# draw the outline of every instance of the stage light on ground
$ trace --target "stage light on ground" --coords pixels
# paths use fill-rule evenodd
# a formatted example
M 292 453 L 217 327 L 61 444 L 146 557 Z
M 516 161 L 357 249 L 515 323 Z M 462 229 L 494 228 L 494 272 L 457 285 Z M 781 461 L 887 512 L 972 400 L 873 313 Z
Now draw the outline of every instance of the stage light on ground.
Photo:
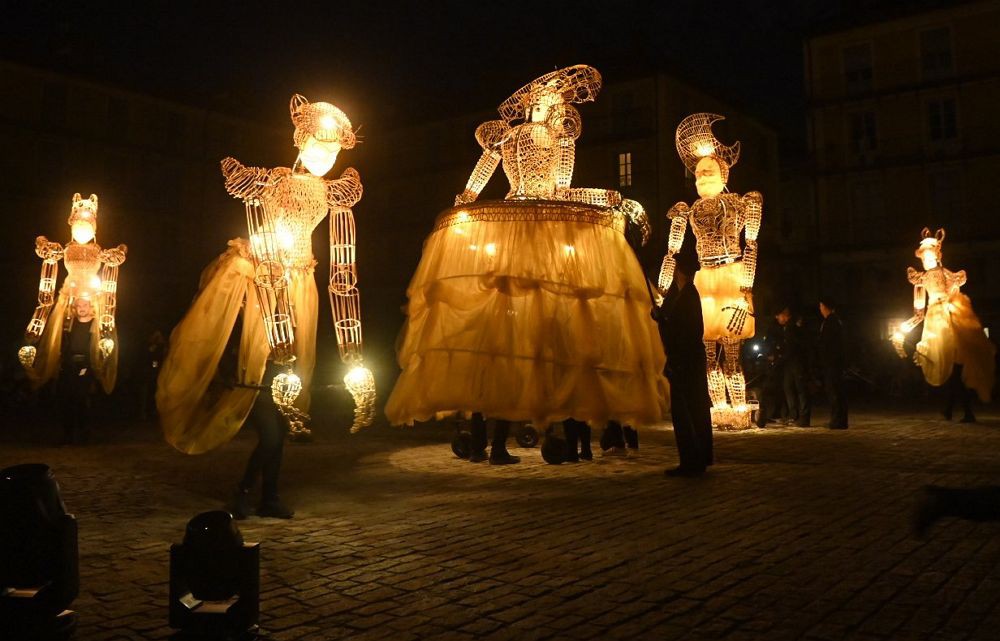
M 77 596 L 79 589 L 79 571 L 76 521 L 72 515 L 67 514 L 59 493 L 59 488 L 48 466 L 41 464 L 22 464 L 0 470 L 0 623 L 0 639 L 59 639 L 68 637 L 76 626 L 76 614 L 66 609 Z
M 259 616 L 259 543 L 245 543 L 232 515 L 223 511 L 212 511 L 197 515 L 188 523 L 183 543 L 171 545 L 169 625 L 181 631 L 183 638 L 223 638 L 228 639 L 255 638 Z

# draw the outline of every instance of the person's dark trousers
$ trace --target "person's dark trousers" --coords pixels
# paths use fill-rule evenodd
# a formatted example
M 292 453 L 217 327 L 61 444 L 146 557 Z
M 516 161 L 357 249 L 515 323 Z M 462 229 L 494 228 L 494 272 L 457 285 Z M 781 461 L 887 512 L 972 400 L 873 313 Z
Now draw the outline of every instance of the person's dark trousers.
M 811 407 L 804 368 L 798 363 L 790 362 L 785 365 L 783 376 L 784 393 L 790 416 L 800 426 L 809 426 L 811 422 Z
M 830 417 L 830 428 L 848 428 L 848 411 L 843 374 L 839 368 L 824 368 L 823 373 L 824 386 L 830 405 L 831 419 Z
M 974 420 L 974 415 L 972 409 L 972 400 L 973 392 L 967 388 L 962 381 L 963 365 L 956 364 L 947 382 L 946 401 L 945 407 L 943 413 L 948 420 L 951 420 L 954 407 L 956 402 L 961 404 L 964 413 L 963 420 L 968 421 Z
M 693 471 L 704 471 L 706 466 L 713 464 L 713 447 L 707 383 L 703 398 L 699 392 L 676 377 L 671 378 L 671 414 L 681 467 Z
M 639 439 L 637 429 L 627 425 L 622 427 L 623 438 L 625 442 L 630 449 L 637 450 L 639 447 Z
M 477 412 L 472 415 L 470 428 L 473 453 L 484 452 L 488 443 L 487 427 L 485 418 L 481 413 Z M 491 448 L 491 452 L 503 453 L 507 453 L 506 442 L 509 434 L 510 426 L 510 422 L 505 420 L 495 420 L 495 425 Z
M 609 421 L 603 430 L 600 440 L 600 446 L 602 450 L 609 450 L 613 448 L 625 449 L 626 444 L 623 427 L 618 421 Z
M 587 423 L 570 418 L 563 422 L 567 451 L 567 462 L 578 462 L 580 458 L 591 459 L 592 455 L 590 440 L 591 440 L 591 428 Z
M 73 443 L 78 439 L 87 440 L 89 433 L 89 424 L 91 404 L 91 388 L 93 380 L 88 372 L 81 376 L 79 368 L 63 365 L 63 371 L 58 382 L 58 391 L 61 421 L 64 433 L 64 442 Z
M 283 454 L 283 450 L 288 428 L 286 423 L 270 396 L 269 390 L 265 390 L 259 394 L 248 418 L 258 433 L 258 443 L 249 460 L 240 488 L 245 491 L 253 489 L 258 475 L 262 477 L 262 503 L 278 498 L 278 482 Z

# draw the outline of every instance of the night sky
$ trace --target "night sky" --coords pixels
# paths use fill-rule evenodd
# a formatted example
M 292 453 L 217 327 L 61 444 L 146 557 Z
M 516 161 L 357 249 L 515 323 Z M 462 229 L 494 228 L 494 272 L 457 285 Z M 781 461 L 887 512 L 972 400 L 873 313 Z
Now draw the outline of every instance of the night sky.
M 608 83 L 658 69 L 692 81 L 777 127 L 788 144 L 803 133 L 802 36 L 825 22 L 849 16 L 860 4 L 869 8 L 901 3 L 818 0 L 703 2 L 412 2 L 223 2 L 72 3 L 43 1 L 12 3 L 5 11 L 0 33 L 0 57 L 169 98 L 184 103 L 278 124 L 287 119 L 287 97 L 295 92 L 334 101 L 360 125 L 384 130 L 392 126 L 494 106 L 514 88 L 549 70 L 581 62 L 598 67 Z

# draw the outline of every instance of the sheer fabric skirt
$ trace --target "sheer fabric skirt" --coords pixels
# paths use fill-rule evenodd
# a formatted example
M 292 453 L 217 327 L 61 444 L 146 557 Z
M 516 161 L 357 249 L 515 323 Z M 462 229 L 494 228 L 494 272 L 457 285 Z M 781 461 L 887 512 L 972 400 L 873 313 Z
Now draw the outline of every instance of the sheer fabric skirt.
M 409 303 L 398 356 L 402 372 L 385 408 L 393 425 L 479 411 L 491 418 L 533 422 L 539 426 L 571 417 L 599 426 L 612 419 L 635 426 L 660 421 L 667 408 L 667 384 L 662 375 L 665 360 L 656 325 L 650 317 L 650 300 L 643 271 L 621 232 L 621 224 L 606 210 L 581 205 L 540 201 L 484 202 L 444 212 L 425 244 L 420 263 L 408 289 Z
M 995 347 L 985 335 L 982 325 L 972 308 L 970 299 L 964 294 L 957 292 L 946 301 L 942 300 L 927 307 L 921 339 L 917 347 L 917 360 L 929 385 L 940 386 L 947 382 L 956 363 L 963 365 L 962 380 L 966 387 L 975 391 L 983 402 L 989 401 L 995 380 Z

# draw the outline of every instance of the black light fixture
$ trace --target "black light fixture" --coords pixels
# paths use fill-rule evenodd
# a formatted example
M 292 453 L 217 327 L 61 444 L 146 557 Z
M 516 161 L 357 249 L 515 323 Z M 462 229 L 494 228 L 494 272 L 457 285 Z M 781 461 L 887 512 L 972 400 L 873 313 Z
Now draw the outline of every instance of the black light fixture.
M 59 492 L 59 488 L 49 467 L 43 464 L 22 464 L 0 470 L 0 623 L 0 639 L 56 639 L 68 637 L 75 629 L 76 615 L 67 609 L 79 593 L 79 567 L 77 525 L 73 515 L 67 514 Z
M 257 636 L 259 617 L 259 543 L 245 543 L 234 519 L 226 511 L 212 511 L 196 515 L 187 525 L 183 543 L 171 545 L 169 625 L 181 631 L 176 638 L 251 639 Z

